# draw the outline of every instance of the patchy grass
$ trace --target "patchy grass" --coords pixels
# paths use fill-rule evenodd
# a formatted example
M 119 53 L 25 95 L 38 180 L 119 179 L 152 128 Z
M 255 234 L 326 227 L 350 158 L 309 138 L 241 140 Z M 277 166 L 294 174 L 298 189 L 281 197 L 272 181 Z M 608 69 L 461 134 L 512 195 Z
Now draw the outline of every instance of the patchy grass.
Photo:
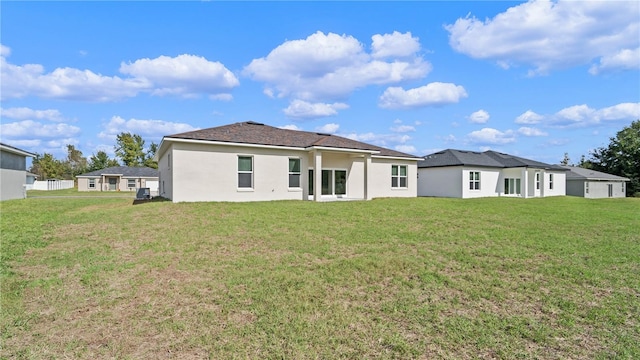
M 223 203 L 174 204 L 169 202 L 150 202 L 133 206 L 131 199 L 27 199 L 1 203 L 2 267 L 1 358 L 405 358 L 568 358 L 579 359 L 640 358 L 640 201 L 636 199 L 589 200 L 565 197 L 527 200 L 502 198 L 466 200 L 423 198 L 324 203 L 303 202 Z

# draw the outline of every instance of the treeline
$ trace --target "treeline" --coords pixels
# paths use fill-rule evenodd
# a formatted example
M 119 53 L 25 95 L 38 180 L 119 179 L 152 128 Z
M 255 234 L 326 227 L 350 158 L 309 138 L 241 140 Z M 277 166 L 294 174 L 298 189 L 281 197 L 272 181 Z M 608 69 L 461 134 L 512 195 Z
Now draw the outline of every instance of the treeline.
M 590 152 L 589 157 L 582 156 L 579 163 L 574 165 L 580 167 L 590 169 L 623 177 L 630 178 L 627 188 L 627 196 L 631 196 L 640 197 L 640 119 L 632 122 L 630 126 L 624 128 L 611 138 L 608 146 L 598 148 Z M 569 158 L 567 153 L 561 164 L 569 165 Z
M 36 154 L 33 160 L 29 172 L 38 175 L 38 179 L 56 179 L 75 180 L 75 176 L 88 172 L 121 165 L 130 166 L 145 166 L 157 169 L 157 163 L 153 159 L 157 150 L 158 145 L 152 142 L 147 149 L 145 146 L 145 142 L 140 135 L 123 132 L 116 136 L 116 146 L 114 147 L 116 158 L 110 158 L 107 153 L 103 151 L 99 151 L 91 156 L 87 159 L 80 150 L 76 149 L 74 145 L 67 145 L 67 157 L 64 159 L 56 159 L 51 153 Z

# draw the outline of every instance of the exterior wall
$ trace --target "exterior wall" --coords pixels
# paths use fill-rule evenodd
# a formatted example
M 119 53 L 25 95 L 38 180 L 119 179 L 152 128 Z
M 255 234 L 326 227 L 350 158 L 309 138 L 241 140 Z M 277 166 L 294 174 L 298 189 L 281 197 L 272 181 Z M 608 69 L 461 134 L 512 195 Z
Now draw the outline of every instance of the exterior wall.
M 23 170 L 17 170 L 1 168 L 0 171 L 0 201 L 5 200 L 18 199 L 22 199 L 26 197 L 26 192 L 24 187 L 26 179 L 26 172 Z
M 310 200 L 308 185 L 309 181 L 309 169 L 315 169 L 315 155 L 319 154 L 320 170 L 346 170 L 346 196 L 320 195 L 320 200 L 341 197 L 352 199 L 361 199 L 377 197 L 415 197 L 417 193 L 417 161 L 380 158 L 371 158 L 363 154 L 329 150 L 314 151 L 210 144 L 172 142 L 159 157 L 160 195 L 176 202 L 225 201 Z M 238 188 L 238 155 L 253 157 L 253 188 Z M 407 188 L 399 189 L 391 189 L 391 165 L 407 165 Z M 289 188 L 289 158 L 299 158 L 301 168 L 299 188 Z M 369 187 L 365 190 L 367 167 L 369 161 Z M 321 177 L 314 175 L 314 181 Z
M 24 155 L 20 155 L 4 151 L 0 151 L 0 200 L 20 199 L 25 198 L 26 194 L 24 185 L 26 184 L 26 158 Z
M 189 143 L 172 143 L 170 149 L 159 159 L 163 163 L 161 171 L 162 179 L 165 183 L 165 197 L 169 198 L 176 202 L 219 201 L 256 201 L 298 199 L 303 199 L 303 188 L 290 189 L 288 185 L 288 157 L 299 157 L 301 161 L 301 170 L 308 168 L 308 152 L 286 150 Z M 238 156 L 253 156 L 253 189 L 238 188 Z M 305 171 L 301 171 L 301 183 L 303 187 L 308 183 L 308 176 Z M 171 169 L 168 169 L 167 155 L 172 154 Z M 168 192 L 167 186 L 172 187 Z
M 546 197 L 551 196 L 566 196 L 566 172 L 562 171 L 548 171 L 543 173 L 543 184 L 540 186 L 544 186 L 543 192 L 542 196 Z M 550 189 L 550 174 L 553 174 L 553 189 Z
M 588 197 L 592 197 L 591 194 L 585 194 L 586 181 L 584 180 L 578 179 L 576 180 L 567 180 L 566 183 L 566 194 L 571 196 Z
M 615 181 L 608 181 L 586 180 L 577 179 L 575 180 L 570 180 L 566 181 L 567 185 L 567 195 L 580 196 L 587 198 L 618 198 L 626 196 L 626 186 L 625 182 Z M 609 196 L 609 186 L 611 186 L 612 196 Z
M 4 169 L 13 170 L 20 170 L 25 171 L 25 180 L 22 181 L 21 184 L 24 184 L 26 177 L 26 158 L 24 155 L 20 155 L 13 153 L 4 151 L 0 151 L 0 168 Z
M 459 166 L 455 167 L 419 168 L 418 170 L 418 196 L 449 197 L 458 198 L 462 198 L 462 178 L 463 168 Z
M 500 170 L 496 169 L 480 168 L 463 168 L 462 171 L 461 183 L 462 197 L 465 198 L 492 197 L 498 196 L 500 191 L 500 182 L 502 179 Z M 469 173 L 475 171 L 480 172 L 480 190 L 471 190 L 469 187 Z
M 389 159 L 378 157 L 372 157 L 370 173 L 369 186 L 368 190 L 371 198 L 382 197 L 417 197 L 417 161 L 405 160 Z M 391 183 L 392 165 L 407 165 L 407 188 L 392 188 Z

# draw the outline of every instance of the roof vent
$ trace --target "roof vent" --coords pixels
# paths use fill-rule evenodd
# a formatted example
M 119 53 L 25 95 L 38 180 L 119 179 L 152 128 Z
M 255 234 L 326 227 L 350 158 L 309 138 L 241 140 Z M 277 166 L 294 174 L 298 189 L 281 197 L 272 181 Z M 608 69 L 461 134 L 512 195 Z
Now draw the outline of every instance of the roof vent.
M 264 124 L 262 123 L 260 123 L 252 121 L 247 121 L 246 124 L 253 125 L 257 125 L 264 126 Z
M 326 136 L 331 136 L 331 134 L 326 133 L 316 132 L 317 135 Z

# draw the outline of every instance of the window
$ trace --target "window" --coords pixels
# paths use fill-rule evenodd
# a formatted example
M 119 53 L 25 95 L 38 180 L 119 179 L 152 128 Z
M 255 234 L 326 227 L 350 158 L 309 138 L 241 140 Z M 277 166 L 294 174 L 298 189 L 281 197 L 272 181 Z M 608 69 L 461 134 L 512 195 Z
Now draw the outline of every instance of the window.
M 535 173 L 536 190 L 540 190 L 540 173 Z
M 301 186 L 300 181 L 301 177 L 300 158 L 289 158 L 288 179 L 290 188 L 298 188 Z
M 136 186 L 136 180 L 134 179 L 128 179 L 127 182 L 127 187 L 130 188 L 135 188 Z
M 88 187 L 91 189 L 95 188 L 95 179 L 88 179 Z
M 549 177 L 549 189 L 551 189 L 552 191 L 553 187 L 553 174 L 550 174 Z
M 168 154 L 167 159 L 167 165 L 168 169 L 171 169 L 171 154 Z
M 585 182 L 585 193 L 588 194 L 589 192 L 589 182 L 587 182 L 589 181 Z
M 247 156 L 238 156 L 238 188 L 253 188 L 253 157 Z
M 480 190 L 480 172 L 472 171 L 470 172 L 469 173 L 469 189 L 472 190 Z
M 401 165 L 392 165 L 391 188 L 407 188 L 407 166 Z
M 517 178 L 518 179 L 510 178 L 505 178 L 505 182 L 504 184 L 505 190 L 505 194 L 511 195 L 515 194 L 516 195 L 520 195 L 521 193 L 521 179 Z

